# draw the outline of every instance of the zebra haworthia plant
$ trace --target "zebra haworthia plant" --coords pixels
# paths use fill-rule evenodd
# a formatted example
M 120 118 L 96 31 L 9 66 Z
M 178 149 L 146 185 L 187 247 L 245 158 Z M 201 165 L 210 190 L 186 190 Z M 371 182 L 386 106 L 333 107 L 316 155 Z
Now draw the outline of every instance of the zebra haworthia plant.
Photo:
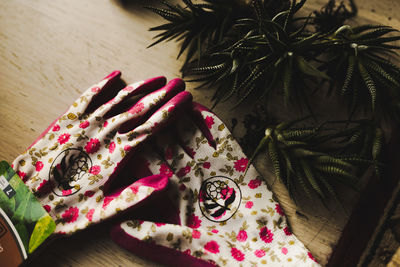
M 327 121 L 318 127 L 304 127 L 290 128 L 294 123 L 282 123 L 277 126 L 263 125 L 266 132 L 255 153 L 259 152 L 261 148 L 267 147 L 267 154 L 271 158 L 276 174 L 288 188 L 292 196 L 295 190 L 292 183 L 297 179 L 305 193 L 315 192 L 324 200 L 327 191 L 334 196 L 335 191 L 331 182 L 335 180 L 352 184 L 360 174 L 356 171 L 373 164 L 378 175 L 382 176 L 384 164 L 383 147 L 384 135 L 380 127 L 383 121 L 400 123 L 400 68 L 391 60 L 397 57 L 396 51 L 399 47 L 395 42 L 400 40 L 398 31 L 388 26 L 376 25 L 344 25 L 347 19 L 356 15 L 357 9 L 352 0 L 348 0 L 350 5 L 330 0 L 320 11 L 316 11 L 305 17 L 299 14 L 307 0 L 233 0 L 224 0 L 195 2 L 191 0 L 182 0 L 182 4 L 173 5 L 163 1 L 163 8 L 149 8 L 168 22 L 149 30 L 160 32 L 152 45 L 169 40 L 182 41 L 178 57 L 187 52 L 182 69 L 183 76 L 190 76 L 191 81 L 198 81 L 203 86 L 215 86 L 214 104 L 236 97 L 237 105 L 252 101 L 261 104 L 266 112 L 271 101 L 276 101 L 277 96 L 282 95 L 287 109 L 295 105 L 306 108 L 315 119 L 311 95 L 316 91 L 326 93 L 335 92 L 338 97 L 346 98 L 348 109 L 348 121 L 341 124 L 340 129 L 332 133 L 326 129 Z M 363 119 L 358 121 L 352 121 L 354 117 Z M 330 86 L 321 87 L 324 82 Z
M 271 160 L 276 176 L 287 188 L 292 199 L 297 185 L 311 198 L 311 192 L 315 192 L 322 201 L 326 199 L 327 193 L 336 199 L 335 186 L 339 183 L 355 188 L 359 181 L 358 175 L 365 171 L 367 167 L 374 164 L 377 175 L 382 174 L 383 164 L 382 159 L 383 135 L 382 130 L 366 120 L 351 122 L 352 126 L 344 127 L 348 122 L 344 121 L 332 122 L 327 122 L 315 127 L 301 127 L 295 126 L 305 119 L 294 120 L 294 121 L 281 123 L 275 126 L 271 126 L 266 129 L 265 134 L 250 160 L 251 163 L 257 154 L 264 149 Z M 339 124 L 333 131 L 327 125 Z
M 400 36 L 393 36 L 387 37 L 386 34 L 398 31 L 388 26 L 366 25 L 352 27 L 345 25 L 336 30 L 330 37 L 334 44 L 329 47 L 327 51 L 330 56 L 329 61 L 326 62 L 326 68 L 330 76 L 334 77 L 337 84 L 338 91 L 343 95 L 348 95 L 349 107 L 352 113 L 358 105 L 369 107 L 371 111 L 378 109 L 386 115 L 388 111 L 386 107 L 395 108 L 391 105 L 398 103 L 399 99 L 400 77 L 400 68 L 384 57 L 387 56 L 398 56 L 394 50 L 400 47 L 389 43 L 400 39 Z
M 185 6 L 163 2 L 166 8 L 150 8 L 169 22 L 149 30 L 161 31 L 152 45 L 170 39 L 183 40 L 178 57 L 186 50 L 188 51 L 182 70 L 184 75 L 196 77 L 192 81 L 201 81 L 205 85 L 213 85 L 217 87 L 214 99 L 216 104 L 233 96 L 238 97 L 239 104 L 251 95 L 267 100 L 271 90 L 281 91 L 286 103 L 301 103 L 309 108 L 308 93 L 318 88 L 320 78 L 327 80 L 339 94 L 345 94 L 348 98 L 351 114 L 359 107 L 369 107 L 373 113 L 377 108 L 380 114 L 392 117 L 399 112 L 400 102 L 400 68 L 384 56 L 397 56 L 395 50 L 400 47 L 392 43 L 400 39 L 399 35 L 387 36 L 398 31 L 388 26 L 372 25 L 364 25 L 352 27 L 345 25 L 333 29 L 326 25 L 328 20 L 338 19 L 333 26 L 356 13 L 354 3 L 350 12 L 341 4 L 335 9 L 333 0 L 329 1 L 326 7 L 320 12 L 315 12 L 308 17 L 301 17 L 297 14 L 307 0 L 277 1 L 266 1 L 258 0 L 248 1 L 208 0 L 203 3 L 194 4 L 191 0 L 183 0 Z

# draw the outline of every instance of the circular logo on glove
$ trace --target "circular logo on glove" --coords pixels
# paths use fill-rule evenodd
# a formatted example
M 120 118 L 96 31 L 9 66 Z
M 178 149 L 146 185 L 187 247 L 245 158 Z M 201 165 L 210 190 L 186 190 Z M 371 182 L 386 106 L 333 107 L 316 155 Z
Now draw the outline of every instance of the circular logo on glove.
M 236 182 L 229 178 L 222 176 L 215 176 L 205 180 L 202 184 L 199 193 L 199 201 L 200 209 L 202 213 L 205 217 L 211 221 L 217 222 L 221 222 L 229 220 L 236 212 L 240 206 L 241 200 L 241 192 L 239 187 Z
M 59 196 L 68 196 L 74 194 L 80 190 L 81 188 L 78 182 L 82 177 L 88 174 L 92 166 L 92 161 L 88 154 L 81 150 L 73 148 L 71 148 L 63 151 L 55 158 L 50 169 L 49 177 L 49 181 L 54 181 L 55 183 L 52 189 L 53 193 Z

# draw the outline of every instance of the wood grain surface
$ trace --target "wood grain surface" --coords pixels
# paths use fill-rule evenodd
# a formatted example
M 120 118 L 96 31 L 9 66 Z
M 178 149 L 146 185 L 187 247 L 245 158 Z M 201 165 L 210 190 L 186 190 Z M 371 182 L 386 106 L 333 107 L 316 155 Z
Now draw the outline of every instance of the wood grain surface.
M 162 22 L 160 18 L 142 7 L 154 2 L 144 0 L 140 1 L 94 0 L 44 1 L 2 0 L 0 6 L 0 159 L 10 162 L 27 148 L 46 127 L 60 114 L 88 87 L 115 69 L 121 70 L 123 79 L 128 83 L 154 76 L 163 75 L 170 79 L 180 76 L 179 69 L 182 61 L 176 60 L 178 46 L 173 42 L 165 43 L 146 50 L 155 33 L 148 32 L 148 28 L 158 25 Z M 356 193 L 343 189 L 342 197 L 344 205 L 340 206 L 330 203 L 329 210 L 315 202 L 307 202 L 299 208 L 290 200 L 284 186 L 276 181 L 269 164 L 258 159 L 256 167 L 268 181 L 271 188 L 282 205 L 295 234 L 309 249 L 320 263 L 326 264 L 340 236 L 341 232 L 358 197 Z M 112 221 L 81 232 L 69 238 L 56 240 L 40 252 L 29 265 L 36 266 L 157 266 L 118 247 L 109 239 L 108 228 Z M 388 24 L 400 30 L 400 0 L 356 0 L 360 13 L 354 21 Z M 250 111 L 245 108 L 232 110 L 232 103 L 228 102 L 217 106 L 214 110 L 230 127 L 232 118 L 242 121 L 244 115 Z M 194 96 L 194 100 L 211 107 L 212 90 L 206 88 L 194 90 L 195 85 L 188 83 L 187 88 Z M 309 0 L 305 8 L 307 12 L 321 7 L 328 0 Z M 243 125 L 239 124 L 233 135 L 240 137 L 243 133 Z

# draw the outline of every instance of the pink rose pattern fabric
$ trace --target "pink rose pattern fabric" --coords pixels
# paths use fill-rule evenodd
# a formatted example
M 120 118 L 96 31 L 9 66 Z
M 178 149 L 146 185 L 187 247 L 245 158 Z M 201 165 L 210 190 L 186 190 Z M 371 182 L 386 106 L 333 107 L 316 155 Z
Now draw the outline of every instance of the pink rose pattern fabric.
M 150 261 L 154 254 L 161 255 L 160 246 L 176 250 L 212 265 L 225 266 L 319 266 L 305 247 L 289 230 L 282 208 L 274 199 L 272 193 L 252 165 L 245 174 L 248 160 L 227 128 L 217 116 L 194 102 L 194 110 L 199 114 L 205 125 L 203 127 L 190 116 L 186 116 L 175 123 L 168 131 L 155 137 L 157 141 L 146 145 L 142 154 L 147 168 L 154 174 L 167 174 L 170 179 L 170 187 L 167 194 L 180 219 L 174 224 L 168 223 L 158 226 L 152 221 L 126 221 L 112 230 L 112 238 L 119 244 L 137 254 L 146 256 L 141 245 L 131 246 L 128 242 L 144 242 L 154 244 L 149 257 Z M 171 257 L 170 260 L 158 260 L 163 264 L 174 266 L 181 266 L 183 262 L 176 262 L 177 257 Z M 197 266 L 194 260 L 192 265 Z
M 123 90 L 119 71 L 115 71 L 98 83 L 89 88 L 72 104 L 70 108 L 53 123 L 27 151 L 15 159 L 12 166 L 30 189 L 41 202 L 57 224 L 56 233 L 64 233 L 68 234 L 111 216 L 118 212 L 134 206 L 153 193 L 163 190 L 169 181 L 165 176 L 146 177 L 137 182 L 113 192 L 107 191 L 111 182 L 117 175 L 121 161 L 126 158 L 131 156 L 133 149 L 163 126 L 174 112 L 187 102 L 191 102 L 191 96 L 188 92 L 184 92 L 184 82 L 179 79 L 172 80 L 166 85 L 165 77 L 158 77 L 128 85 L 129 90 Z M 135 95 L 139 95 L 140 99 L 127 110 L 119 110 L 124 100 Z M 119 131 L 123 124 L 125 132 Z M 112 101 L 107 101 L 107 97 L 112 97 Z M 146 119 L 142 120 L 143 115 Z

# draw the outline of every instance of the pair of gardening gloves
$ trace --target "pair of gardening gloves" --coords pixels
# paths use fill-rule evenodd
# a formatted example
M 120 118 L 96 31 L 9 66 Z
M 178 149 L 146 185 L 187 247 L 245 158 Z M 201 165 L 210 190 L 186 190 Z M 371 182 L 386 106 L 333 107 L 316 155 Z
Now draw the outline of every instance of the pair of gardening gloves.
M 13 163 L 14 169 L 56 222 L 56 234 L 70 234 L 113 216 L 122 211 L 129 211 L 133 219 L 119 223 L 111 229 L 111 236 L 116 243 L 138 255 L 166 265 L 179 266 L 319 266 L 301 242 L 291 233 L 280 205 L 276 202 L 263 179 L 252 166 L 248 166 L 248 160 L 223 122 L 213 113 L 199 104 L 192 102 L 192 97 L 181 79 L 174 79 L 167 83 L 165 77 L 157 77 L 125 86 L 120 77 L 122 73 L 115 71 L 87 90 L 21 155 Z

